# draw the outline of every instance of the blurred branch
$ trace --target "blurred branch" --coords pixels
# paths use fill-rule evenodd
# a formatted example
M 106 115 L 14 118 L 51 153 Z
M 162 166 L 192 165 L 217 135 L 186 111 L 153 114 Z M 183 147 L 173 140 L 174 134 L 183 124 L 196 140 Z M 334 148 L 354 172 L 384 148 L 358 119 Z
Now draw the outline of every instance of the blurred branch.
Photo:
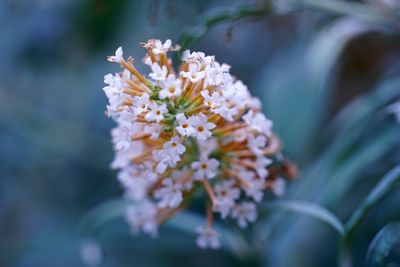
M 227 22 L 234 22 L 241 19 L 252 17 L 262 17 L 272 13 L 272 5 L 269 3 L 264 3 L 260 6 L 249 6 L 249 5 L 218 10 L 218 11 L 209 12 L 203 16 L 198 25 L 190 28 L 184 32 L 180 38 L 179 42 L 183 50 L 193 43 L 197 39 L 201 38 L 205 33 L 214 27 L 222 23 Z

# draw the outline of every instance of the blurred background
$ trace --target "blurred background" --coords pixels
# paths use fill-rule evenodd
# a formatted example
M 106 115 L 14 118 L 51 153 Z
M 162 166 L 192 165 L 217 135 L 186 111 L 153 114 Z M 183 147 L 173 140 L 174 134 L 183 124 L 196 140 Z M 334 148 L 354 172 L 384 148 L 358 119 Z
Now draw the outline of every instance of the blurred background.
M 125 54 L 139 59 L 146 53 L 138 44 L 150 38 L 168 39 L 185 44 L 188 48 L 216 55 L 218 61 L 230 64 L 232 73 L 248 85 L 253 94 L 261 97 L 266 115 L 274 121 L 274 129 L 283 141 L 285 154 L 300 168 L 299 178 L 289 185 L 287 199 L 299 199 L 321 204 L 344 220 L 350 216 L 361 201 L 383 175 L 400 162 L 400 128 L 395 118 L 385 107 L 400 100 L 400 0 L 343 1 L 282 0 L 270 1 L 220 0 L 216 1 L 154 0 L 141 1 L 137 0 L 1 0 L 0 8 L 0 267 L 55 267 L 86 266 L 81 259 L 82 238 L 80 231 L 82 220 L 89 211 L 107 200 L 120 197 L 121 188 L 109 167 L 113 154 L 109 133 L 114 123 L 104 115 L 106 100 L 102 90 L 104 74 L 120 71 L 115 65 L 106 62 L 106 56 L 113 54 L 117 46 L 123 46 Z M 159 238 L 133 237 L 121 218 L 114 219 L 97 231 L 95 251 L 101 245 L 102 260 L 90 259 L 86 264 L 121 267 L 184 266 L 336 266 L 338 236 L 330 227 L 304 216 L 272 212 L 262 217 L 254 227 L 246 231 L 253 254 L 240 258 L 225 251 L 199 250 L 192 235 L 162 226 Z M 389 194 L 374 208 L 355 236 L 353 247 L 355 266 L 363 266 L 368 244 L 376 233 L 388 222 L 399 220 L 400 189 Z M 400 245 L 391 250 L 386 260 L 389 266 L 400 266 Z

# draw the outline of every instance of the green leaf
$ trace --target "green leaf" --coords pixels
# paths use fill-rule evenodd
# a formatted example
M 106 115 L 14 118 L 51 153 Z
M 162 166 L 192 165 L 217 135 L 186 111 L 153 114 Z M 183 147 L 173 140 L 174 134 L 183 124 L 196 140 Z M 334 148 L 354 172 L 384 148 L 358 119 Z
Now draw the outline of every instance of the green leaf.
M 400 165 L 397 166 L 382 178 L 379 182 L 361 204 L 354 214 L 351 217 L 346 224 L 345 229 L 345 234 L 347 237 L 347 239 L 351 238 L 355 230 L 362 222 L 366 216 L 369 210 L 376 205 L 378 201 L 379 201 L 389 192 L 400 184 Z
M 90 237 L 95 235 L 105 224 L 117 218 L 122 217 L 125 211 L 127 206 L 134 203 L 123 199 L 113 199 L 106 202 L 96 207 L 87 214 L 83 219 L 81 223 L 81 235 Z
M 374 238 L 371 242 L 368 249 L 366 260 L 367 267 L 377 267 L 384 266 L 384 262 L 390 251 L 396 244 L 400 243 L 400 222 L 392 222 L 383 227 Z
M 379 23 L 387 25 L 392 23 L 384 14 L 383 12 L 379 12 L 378 9 L 372 7 L 366 4 L 349 1 L 338 0 L 332 1 L 307 0 L 306 0 L 298 1 L 306 7 L 309 7 L 327 11 L 335 14 L 352 16 L 372 23 Z
M 333 214 L 330 211 L 323 207 L 312 203 L 301 201 L 279 201 L 270 203 L 265 206 L 268 209 L 272 209 L 285 210 L 302 214 L 310 216 L 319 220 L 326 223 L 336 230 L 340 234 L 342 234 L 344 229 L 342 222 Z
M 108 201 L 95 208 L 86 215 L 82 222 L 81 229 L 81 234 L 83 238 L 94 237 L 99 230 L 106 224 L 115 219 L 120 218 L 124 215 L 127 206 L 136 204 L 134 202 L 122 199 L 115 199 Z M 222 249 L 230 252 L 234 255 L 240 257 L 244 257 L 249 254 L 249 246 L 239 233 L 235 233 L 218 224 L 214 223 L 214 227 L 221 236 Z M 204 226 L 206 222 L 205 218 L 189 211 L 182 211 L 167 221 L 165 222 L 165 226 L 187 233 L 191 235 L 197 236 L 196 228 L 200 226 Z

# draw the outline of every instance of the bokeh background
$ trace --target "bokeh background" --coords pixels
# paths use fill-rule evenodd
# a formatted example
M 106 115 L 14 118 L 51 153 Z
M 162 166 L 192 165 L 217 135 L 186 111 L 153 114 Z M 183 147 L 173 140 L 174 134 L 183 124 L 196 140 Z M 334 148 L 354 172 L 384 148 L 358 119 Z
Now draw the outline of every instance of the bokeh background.
M 400 161 L 400 127 L 386 107 L 400 99 L 400 2 L 396 0 L 340 1 L 283 0 L 269 1 L 221 0 L 216 1 L 156 0 L 1 0 L 0 5 L 0 267 L 58 267 L 85 266 L 81 259 L 82 236 L 80 231 L 83 218 L 97 205 L 121 195 L 121 188 L 109 166 L 113 156 L 109 133 L 114 123 L 104 116 L 106 100 L 102 90 L 104 73 L 120 71 L 114 64 L 107 63 L 105 58 L 122 45 L 126 54 L 140 59 L 145 53 L 138 44 L 150 38 L 187 42 L 188 48 L 216 55 L 218 61 L 230 64 L 232 73 L 245 82 L 253 93 L 261 98 L 267 117 L 273 119 L 275 130 L 284 142 L 284 152 L 300 169 L 299 177 L 289 187 L 285 198 L 306 200 L 323 205 L 344 220 L 349 217 L 360 202 L 382 176 Z M 103 256 L 99 266 L 175 266 L 291 266 L 336 266 L 338 236 L 330 227 L 300 215 L 270 212 L 245 233 L 251 241 L 253 254 L 242 259 L 225 251 L 199 250 L 192 235 L 162 226 L 159 238 L 133 237 L 121 218 L 107 222 L 95 236 Z M 389 194 L 372 211 L 356 235 L 353 247 L 355 266 L 363 266 L 368 243 L 382 226 L 399 218 L 400 189 Z M 400 266 L 400 245 L 390 251 L 388 261 L 394 266 Z

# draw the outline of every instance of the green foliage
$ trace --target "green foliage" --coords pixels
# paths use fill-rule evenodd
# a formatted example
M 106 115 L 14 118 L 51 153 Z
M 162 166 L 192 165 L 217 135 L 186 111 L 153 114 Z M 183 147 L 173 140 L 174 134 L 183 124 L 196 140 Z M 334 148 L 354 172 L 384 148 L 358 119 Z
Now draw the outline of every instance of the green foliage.
M 370 244 L 368 250 L 366 262 L 368 267 L 373 267 L 390 266 L 385 264 L 385 260 L 388 256 L 391 250 L 395 245 L 400 243 L 400 222 L 392 222 L 383 227 L 374 238 Z

